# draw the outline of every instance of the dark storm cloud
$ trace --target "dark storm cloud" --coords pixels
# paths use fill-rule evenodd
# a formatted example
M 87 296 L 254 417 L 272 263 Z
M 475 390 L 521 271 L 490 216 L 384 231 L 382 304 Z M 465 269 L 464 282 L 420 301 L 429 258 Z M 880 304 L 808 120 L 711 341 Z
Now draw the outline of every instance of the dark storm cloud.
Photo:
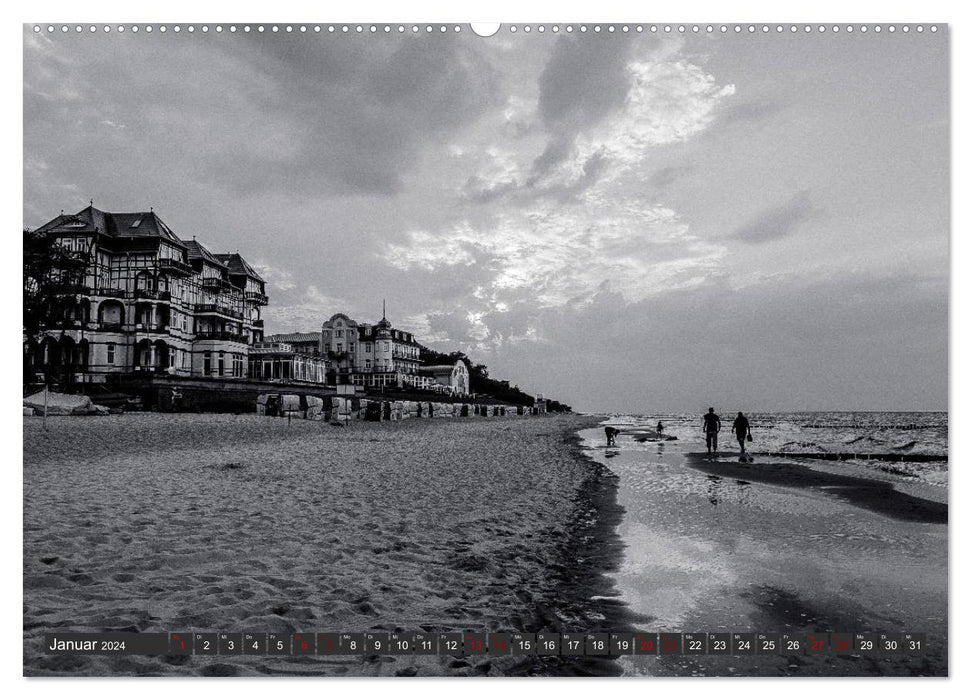
M 732 232 L 729 237 L 738 240 L 749 243 L 761 243 L 780 239 L 793 234 L 799 225 L 814 216 L 816 212 L 808 191 L 804 190 L 798 193 L 783 205 L 767 209 L 750 221 Z
M 412 170 L 426 147 L 439 145 L 458 129 L 477 119 L 491 106 L 499 104 L 495 73 L 473 42 L 449 34 L 432 40 L 427 37 L 388 38 L 384 41 L 321 43 L 320 37 L 295 37 L 289 41 L 271 41 L 255 36 L 247 46 L 234 46 L 240 59 L 247 61 L 274 86 L 257 97 L 259 112 L 267 116 L 267 123 L 292 137 L 294 148 L 290 158 L 278 163 L 266 163 L 258 153 L 242 153 L 235 156 L 268 175 L 315 190 L 323 186 L 345 192 L 392 193 L 401 189 L 402 175 Z M 428 134 L 435 134 L 435 141 L 428 142 Z
M 542 153 L 533 161 L 530 175 L 526 182 L 527 186 L 532 187 L 540 180 L 552 171 L 558 165 L 569 157 L 573 148 L 573 137 L 576 135 L 556 134 L 551 137 Z
M 602 37 L 594 35 L 581 38 L 562 36 L 556 41 L 549 59 L 539 77 L 539 95 L 538 112 L 543 124 L 550 135 L 547 147 L 533 164 L 530 180 L 534 184 L 569 156 L 577 134 L 598 123 L 609 114 L 623 105 L 630 87 L 630 79 L 626 71 L 631 42 L 627 37 L 610 35 Z
M 521 187 L 520 182 L 513 178 L 491 183 L 476 175 L 470 176 L 462 188 L 463 197 L 469 201 L 482 205 L 489 204 L 501 199 L 524 204 L 542 199 L 550 199 L 563 203 L 575 201 L 582 193 L 597 183 L 611 161 L 602 148 L 584 160 L 579 176 L 571 181 L 540 184 L 541 176 L 535 173 L 536 167 L 534 163 L 533 174 L 525 181 L 526 188 Z M 548 169 L 552 169 L 569 154 L 569 148 L 564 155 L 549 155 L 554 152 L 548 148 L 539 159 L 548 161 Z M 541 166 L 545 175 L 546 166 Z
M 140 36 L 114 34 L 76 39 L 46 37 L 26 49 L 24 124 L 29 124 L 28 151 L 43 162 L 70 154 L 70 163 L 91 163 L 106 159 L 106 153 L 128 153 L 127 160 L 112 159 L 116 177 L 146 177 L 150 169 L 180 171 L 184 180 L 212 185 L 229 194 L 285 193 L 289 195 L 388 194 L 400 191 L 403 177 L 416 169 L 425 153 L 502 101 L 496 75 L 475 39 L 452 35 L 363 38 L 310 35 L 264 36 Z M 66 121 L 81 139 L 62 133 Z M 125 173 L 135 163 L 141 164 L 137 172 Z
M 625 36 L 612 36 L 560 37 L 554 46 L 551 56 L 539 78 L 539 112 L 546 126 L 551 129 L 557 128 L 575 132 L 595 124 L 623 103 L 629 88 L 629 80 L 625 70 L 631 43 Z

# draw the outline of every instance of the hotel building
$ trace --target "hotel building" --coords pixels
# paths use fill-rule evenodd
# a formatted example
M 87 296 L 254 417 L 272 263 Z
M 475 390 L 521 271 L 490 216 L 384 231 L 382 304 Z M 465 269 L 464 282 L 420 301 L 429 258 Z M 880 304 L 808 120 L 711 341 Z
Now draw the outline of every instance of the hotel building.
M 358 323 L 343 313 L 338 313 L 322 324 L 321 339 L 321 356 L 327 359 L 335 382 L 343 384 L 354 384 L 371 388 L 390 386 L 398 387 L 407 386 L 423 387 L 427 382 L 419 373 L 420 365 L 420 345 L 415 339 L 412 333 L 394 328 L 385 316 L 376 324 Z
M 154 212 L 110 213 L 89 206 L 76 214 L 58 216 L 33 233 L 50 237 L 78 263 L 76 272 L 54 271 L 53 289 L 59 299 L 51 316 L 45 320 L 39 338 L 27 340 L 34 371 L 62 384 L 103 383 L 112 378 L 147 373 L 189 377 L 246 378 L 250 346 L 263 340 L 261 308 L 268 303 L 263 278 L 237 253 L 213 254 L 197 241 L 182 241 Z

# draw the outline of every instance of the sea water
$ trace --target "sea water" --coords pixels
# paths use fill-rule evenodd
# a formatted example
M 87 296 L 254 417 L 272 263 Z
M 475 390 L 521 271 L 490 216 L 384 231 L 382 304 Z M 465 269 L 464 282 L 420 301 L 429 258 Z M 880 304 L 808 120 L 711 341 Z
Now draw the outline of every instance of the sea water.
M 620 429 L 615 446 L 606 447 L 603 426 L 579 433 L 591 458 L 607 466 L 618 478 L 618 504 L 625 510 L 617 531 L 624 544 L 624 559 L 608 576 L 615 586 L 609 593 L 623 603 L 631 617 L 646 631 L 783 631 L 800 634 L 813 629 L 921 630 L 927 632 L 938 655 L 934 663 L 946 667 L 947 571 L 947 525 L 896 519 L 851 503 L 836 490 L 761 482 L 738 473 L 719 475 L 717 469 L 693 469 L 684 453 L 705 453 L 701 414 L 613 414 L 602 422 Z M 788 461 L 765 453 L 917 454 L 941 457 L 933 462 L 795 460 L 811 469 L 882 481 L 911 496 L 946 503 L 948 487 L 948 418 L 946 413 L 792 412 L 749 414 L 753 441 L 746 444 L 756 466 Z M 620 662 L 627 675 L 706 675 L 814 673 L 810 668 L 788 666 L 784 658 L 733 659 L 728 669 L 716 666 L 718 657 L 674 658 L 624 657 Z M 718 462 L 734 463 L 739 447 L 730 429 L 734 414 L 722 412 Z M 875 672 L 850 666 L 823 670 L 833 674 Z M 664 424 L 663 434 L 676 440 L 657 440 L 657 421 Z
M 746 448 L 753 453 L 781 452 L 792 453 L 852 453 L 863 455 L 872 453 L 908 455 L 933 455 L 942 459 L 929 462 L 894 462 L 860 459 L 850 460 L 851 464 L 872 470 L 875 476 L 893 475 L 905 479 L 946 487 L 948 466 L 948 414 L 944 412 L 834 412 L 788 412 L 748 414 L 753 440 Z M 641 443 L 636 439 L 653 435 L 658 422 L 663 423 L 664 435 L 676 437 L 680 443 L 691 443 L 694 449 L 704 441 L 702 430 L 702 414 L 613 414 L 604 422 L 623 430 L 617 441 L 628 448 L 650 449 L 654 441 Z M 739 447 L 730 428 L 735 414 L 720 414 L 722 430 L 719 436 L 719 449 L 727 452 Z

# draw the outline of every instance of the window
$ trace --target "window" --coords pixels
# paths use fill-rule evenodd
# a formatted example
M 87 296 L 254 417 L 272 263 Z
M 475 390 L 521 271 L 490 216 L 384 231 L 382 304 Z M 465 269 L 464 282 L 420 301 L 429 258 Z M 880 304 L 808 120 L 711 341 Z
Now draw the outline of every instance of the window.
M 187 365 L 188 354 L 185 350 L 181 350 L 181 365 L 182 369 L 186 369 Z
M 176 354 L 177 350 L 173 348 L 169 350 L 169 360 L 168 365 L 170 368 L 174 368 L 176 363 Z
M 354 353 L 355 351 L 355 344 L 351 343 L 349 345 L 349 351 L 350 353 Z
M 370 370 L 371 368 L 371 361 L 372 360 L 369 359 L 365 360 L 365 368 L 366 370 Z
M 343 343 L 337 343 L 336 348 L 337 346 L 337 352 L 339 353 L 343 352 Z
M 115 357 L 115 344 L 107 344 L 107 365 L 114 365 Z
M 187 316 L 183 315 L 181 315 L 181 325 L 182 331 L 187 331 Z
M 343 337 L 343 330 L 338 329 L 335 332 L 336 337 L 341 338 Z
M 326 343 L 325 346 L 325 352 L 328 352 L 328 354 L 331 350 L 331 345 L 330 343 Z
M 224 376 L 225 372 L 225 352 L 220 352 L 218 356 L 217 369 L 217 373 L 220 377 Z
M 372 351 L 372 344 L 370 343 L 366 343 L 366 348 L 365 348 L 367 353 L 371 353 Z
M 203 373 L 207 376 L 211 374 L 212 370 L 212 356 L 211 352 L 205 352 L 203 358 L 204 356 L 204 362 Z

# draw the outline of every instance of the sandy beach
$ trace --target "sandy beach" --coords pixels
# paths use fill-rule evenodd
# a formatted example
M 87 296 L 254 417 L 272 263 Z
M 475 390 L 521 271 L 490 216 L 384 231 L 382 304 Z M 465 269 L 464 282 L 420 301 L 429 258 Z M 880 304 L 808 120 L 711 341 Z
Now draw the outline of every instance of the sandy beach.
M 803 463 L 767 457 L 745 465 L 730 453 L 709 460 L 690 442 L 638 443 L 623 434 L 616 449 L 604 450 L 596 418 L 576 416 L 329 424 L 231 415 L 130 414 L 123 416 L 51 419 L 45 432 L 39 418 L 24 419 L 24 670 L 27 675 L 945 675 L 947 671 L 947 489 L 840 463 Z M 40 650 L 42 634 L 59 631 L 584 631 L 761 632 L 868 631 L 928 633 L 927 655 L 892 659 L 831 656 L 553 658 L 491 657 L 117 657 L 45 656 Z
M 620 672 L 612 662 L 433 657 L 216 657 L 50 657 L 40 653 L 42 634 L 59 631 L 429 631 L 598 630 L 614 626 L 615 600 L 590 600 L 609 586 L 600 574 L 618 561 L 616 481 L 608 471 L 581 456 L 575 431 L 594 422 L 578 416 L 356 423 L 340 428 L 316 422 L 228 415 L 132 414 L 93 418 L 51 418 L 46 432 L 39 418 L 24 419 L 24 669 L 28 675 L 479 675 Z
M 812 632 L 926 632 L 928 652 L 922 656 L 870 657 L 797 655 L 624 657 L 620 662 L 626 675 L 683 676 L 872 676 L 947 675 L 948 566 L 947 485 L 921 484 L 893 472 L 882 473 L 846 462 L 805 462 L 757 456 L 752 464 L 739 462 L 737 453 L 726 452 L 709 459 L 698 439 L 637 444 L 628 434 L 619 436 L 617 449 L 604 449 L 602 428 L 582 431 L 587 452 L 618 475 L 618 503 L 625 511 L 618 533 L 625 544 L 623 563 L 612 576 L 634 626 L 651 631 L 690 632 L 758 632 L 802 635 Z

